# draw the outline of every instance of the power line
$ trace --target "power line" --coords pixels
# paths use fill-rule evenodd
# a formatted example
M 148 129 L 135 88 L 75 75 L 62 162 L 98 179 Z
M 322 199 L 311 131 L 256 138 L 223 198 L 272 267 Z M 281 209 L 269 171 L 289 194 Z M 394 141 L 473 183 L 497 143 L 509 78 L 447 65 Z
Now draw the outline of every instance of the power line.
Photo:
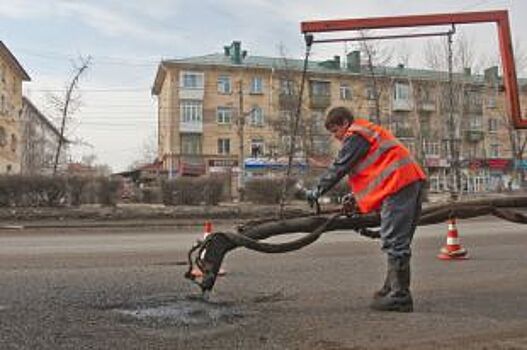
M 130 60 L 130 58 L 122 57 L 109 56 L 97 55 L 91 55 L 94 60 L 94 64 L 122 65 L 137 66 L 150 66 L 159 64 L 163 58 L 156 59 L 152 58 L 146 59 L 142 59 Z M 16 50 L 25 54 L 25 55 L 55 60 L 65 60 L 70 61 L 75 59 L 81 55 L 75 55 L 49 51 L 43 53 L 41 52 L 36 52 L 30 49 L 24 48 L 17 48 Z

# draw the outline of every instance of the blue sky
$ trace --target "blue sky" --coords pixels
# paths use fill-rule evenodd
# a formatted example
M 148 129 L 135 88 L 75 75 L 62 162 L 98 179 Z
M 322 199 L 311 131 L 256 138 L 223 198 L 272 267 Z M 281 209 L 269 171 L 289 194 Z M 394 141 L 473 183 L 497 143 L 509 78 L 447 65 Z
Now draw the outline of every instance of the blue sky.
M 143 158 L 145 146 L 156 143 L 156 100 L 149 93 L 160 60 L 221 52 L 223 46 L 234 40 L 241 40 L 249 54 L 280 56 L 279 47 L 283 46 L 289 57 L 301 58 L 303 51 L 303 39 L 299 32 L 300 21 L 307 20 L 347 18 L 501 9 L 509 9 L 514 40 L 523 50 L 527 48 L 527 22 L 524 17 L 527 12 L 527 1 L 519 0 L 409 0 L 360 1 L 340 0 L 315 1 L 311 0 L 143 0 L 114 1 L 94 0 L 0 0 L 0 38 L 18 59 L 33 80 L 24 86 L 24 93 L 51 119 L 56 121 L 48 101 L 49 94 L 61 92 L 72 73 L 71 60 L 81 55 L 93 57 L 93 63 L 80 84 L 83 104 L 75 116 L 67 135 L 70 139 L 78 139 L 91 146 L 74 146 L 72 154 L 75 159 L 88 154 L 96 154 L 98 163 L 108 164 L 115 171 L 125 170 L 132 162 Z M 497 55 L 494 29 L 490 24 L 462 27 L 465 37 L 472 41 L 479 60 L 489 62 Z M 395 50 L 410 52 L 409 66 L 422 66 L 423 41 L 410 44 L 401 42 L 390 43 Z M 342 44 L 314 47 L 314 59 L 324 59 L 345 52 Z

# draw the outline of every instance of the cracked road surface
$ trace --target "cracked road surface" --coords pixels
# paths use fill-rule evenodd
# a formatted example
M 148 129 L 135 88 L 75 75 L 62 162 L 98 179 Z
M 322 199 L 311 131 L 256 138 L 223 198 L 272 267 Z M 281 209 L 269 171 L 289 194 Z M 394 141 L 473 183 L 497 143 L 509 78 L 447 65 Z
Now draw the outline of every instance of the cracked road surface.
M 384 276 L 384 257 L 379 250 L 379 243 L 347 232 L 326 233 L 318 242 L 297 252 L 279 255 L 267 255 L 240 249 L 230 253 L 225 260 L 226 277 L 220 278 L 208 303 L 196 298 L 199 289 L 184 279 L 186 252 L 200 233 L 201 227 L 177 228 L 63 229 L 0 231 L 0 349 L 374 349 L 527 349 L 527 227 L 489 217 L 458 222 L 461 243 L 469 250 L 470 260 L 455 262 L 439 261 L 436 256 L 445 241 L 447 224 L 420 227 L 416 234 L 413 265 L 413 289 L 416 312 L 408 314 L 370 312 L 368 305 L 372 292 L 381 286 Z M 285 236 L 273 241 L 282 241 L 295 236 Z

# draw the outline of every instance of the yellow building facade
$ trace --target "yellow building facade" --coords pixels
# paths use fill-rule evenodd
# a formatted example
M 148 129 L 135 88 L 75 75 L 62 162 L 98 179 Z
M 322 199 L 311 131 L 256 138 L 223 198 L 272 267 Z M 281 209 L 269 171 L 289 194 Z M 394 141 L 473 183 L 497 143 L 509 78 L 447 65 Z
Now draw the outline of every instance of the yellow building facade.
M 167 60 L 160 63 L 152 90 L 158 101 L 158 156 L 169 175 L 198 175 L 212 172 L 246 168 L 259 161 L 263 164 L 283 161 L 287 157 L 299 96 L 303 62 L 299 60 L 248 55 L 239 42 L 234 42 L 221 53 L 178 60 Z M 308 166 L 314 164 L 316 159 L 330 159 L 339 147 L 324 130 L 324 115 L 330 107 L 347 106 L 359 117 L 378 122 L 390 130 L 409 148 L 428 171 L 433 191 L 444 191 L 448 185 L 448 172 L 453 163 L 450 151 L 450 95 L 446 72 L 411 69 L 404 67 L 368 67 L 361 63 L 360 53 L 355 51 L 342 58 L 338 57 L 322 62 L 309 62 L 301 107 L 301 117 L 295 142 L 295 158 Z M 454 75 L 452 117 L 455 123 L 454 139 L 460 151 L 459 160 L 465 190 L 471 192 L 485 191 L 497 186 L 497 180 L 504 182 L 514 163 L 501 83 L 496 67 L 491 67 L 482 75 L 474 75 L 467 71 Z M 527 91 L 525 82 L 520 80 L 521 102 L 525 113 Z
M 23 144 L 21 128 L 22 110 L 22 82 L 31 80 L 29 76 L 14 56 L 4 44 L 0 40 L 0 174 L 18 174 L 21 170 L 21 160 Z

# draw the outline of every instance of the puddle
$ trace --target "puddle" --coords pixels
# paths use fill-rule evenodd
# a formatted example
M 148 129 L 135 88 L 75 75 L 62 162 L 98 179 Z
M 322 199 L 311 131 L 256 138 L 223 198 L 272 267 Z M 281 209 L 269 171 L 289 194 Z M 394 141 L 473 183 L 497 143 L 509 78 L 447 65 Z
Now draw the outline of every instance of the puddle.
M 112 309 L 125 316 L 142 323 L 153 324 L 163 324 L 175 326 L 199 326 L 216 325 L 219 323 L 234 323 L 235 321 L 244 317 L 241 311 L 232 304 L 208 302 L 200 299 L 184 298 L 174 298 L 171 300 L 149 300 L 144 302 L 140 302 L 117 309 Z

